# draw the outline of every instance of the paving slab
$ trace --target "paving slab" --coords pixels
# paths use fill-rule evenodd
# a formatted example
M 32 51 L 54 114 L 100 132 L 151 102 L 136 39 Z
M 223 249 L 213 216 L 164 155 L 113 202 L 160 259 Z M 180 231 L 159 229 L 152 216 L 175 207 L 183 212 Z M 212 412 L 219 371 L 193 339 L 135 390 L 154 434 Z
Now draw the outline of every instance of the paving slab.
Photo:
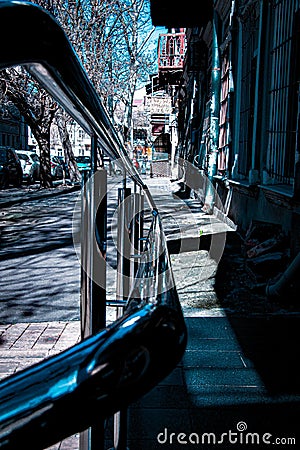
M 281 385 L 282 391 L 275 394 L 271 384 L 267 383 L 261 367 L 256 365 L 254 359 L 251 364 L 245 364 L 246 357 L 243 347 L 239 341 L 234 328 L 227 317 L 187 317 L 186 322 L 188 327 L 189 337 L 187 348 L 181 364 L 176 370 L 182 370 L 183 383 L 179 379 L 170 385 L 159 385 L 129 408 L 133 418 L 129 425 L 131 429 L 130 450 L 157 448 L 181 448 L 178 441 L 174 441 L 180 432 L 186 434 L 197 433 L 199 438 L 213 432 L 219 439 L 222 433 L 237 432 L 237 426 L 244 426 L 254 433 L 271 433 L 273 439 L 282 437 L 299 438 L 298 420 L 300 409 L 300 383 L 291 391 L 289 384 Z M 251 327 L 255 334 L 256 327 L 262 332 L 259 318 L 244 318 L 239 319 L 235 317 L 235 325 L 242 330 L 245 325 L 249 339 L 248 348 L 252 347 L 249 332 Z M 293 334 L 296 321 L 291 317 L 274 317 L 275 324 L 281 323 L 281 330 L 289 330 Z M 178 409 L 182 414 L 181 422 L 177 414 L 170 412 L 174 406 L 174 394 L 178 400 Z M 133 440 L 135 430 L 141 430 L 144 424 L 149 430 L 144 430 L 138 441 Z M 159 432 L 168 437 L 163 445 L 158 442 Z M 210 449 L 213 443 L 205 442 L 199 448 Z M 183 447 L 189 449 L 195 448 L 194 443 L 184 443 Z M 272 373 L 274 380 L 281 377 L 280 371 Z M 287 372 L 294 370 L 294 364 L 284 367 Z M 232 448 L 223 443 L 220 448 Z M 166 401 L 158 401 L 161 394 Z M 299 346 L 295 342 L 294 351 Z M 272 318 L 268 318 L 268 322 L 272 322 Z M 257 344 L 253 341 L 254 349 Z

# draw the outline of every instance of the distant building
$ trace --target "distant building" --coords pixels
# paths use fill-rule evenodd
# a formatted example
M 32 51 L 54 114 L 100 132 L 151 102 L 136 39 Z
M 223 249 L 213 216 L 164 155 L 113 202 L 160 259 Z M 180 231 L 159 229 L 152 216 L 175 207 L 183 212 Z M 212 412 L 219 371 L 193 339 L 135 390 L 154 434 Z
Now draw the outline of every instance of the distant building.
M 158 75 L 151 75 L 151 82 L 146 86 L 147 98 L 146 103 L 150 117 L 152 148 L 154 152 L 158 154 L 164 154 L 169 160 L 173 164 L 176 149 L 178 141 L 177 136 L 177 102 L 175 94 L 182 78 L 186 48 L 186 37 L 184 28 L 170 28 L 167 33 L 160 34 L 158 42 Z
M 91 148 L 91 138 L 75 121 L 71 121 L 71 122 L 72 123 L 68 124 L 68 130 L 73 149 L 74 155 L 77 156 L 90 156 Z
M 300 93 L 300 0 L 202 0 L 200 11 L 196 13 L 194 1 L 185 2 L 184 14 L 168 0 L 151 0 L 153 25 L 185 26 L 187 47 L 179 82 L 171 92 L 173 103 L 177 102 L 177 120 L 178 142 L 175 161 L 190 169 L 196 187 L 191 188 L 188 183 L 189 172 L 185 171 L 185 195 L 197 196 L 202 202 L 202 211 L 208 214 L 214 213 L 227 222 L 236 224 L 240 235 L 244 237 L 247 270 L 256 283 L 266 283 L 288 267 L 293 281 L 282 281 L 283 288 L 298 286 L 300 253 Z M 166 63 L 163 76 L 158 79 L 167 86 L 175 75 Z
M 11 107 L 11 111 L 6 110 L 8 109 L 0 107 L 0 146 L 7 146 L 11 147 L 15 149 L 28 149 L 28 136 L 27 127 L 23 119 L 16 108 Z
M 74 154 L 76 156 L 90 156 L 91 144 L 91 138 L 75 121 L 71 121 L 67 127 Z M 57 126 L 54 124 L 52 124 L 50 134 L 50 152 L 52 156 L 64 156 L 64 151 L 61 143 Z M 38 145 L 30 129 L 28 131 L 28 144 L 30 148 L 34 148 L 38 151 Z
M 185 17 L 173 10 L 163 18 L 159 13 L 169 4 L 165 1 L 151 0 L 155 26 L 162 23 L 166 26 L 186 26 L 187 49 L 179 83 L 173 95 L 178 99 L 178 143 L 177 154 L 210 176 L 226 208 L 225 214 L 246 231 L 253 220 L 264 221 L 279 224 L 291 239 L 292 253 L 296 253 L 300 248 L 299 232 L 300 228 L 299 202 L 300 196 L 300 150 L 299 107 L 300 51 L 299 33 L 300 25 L 300 0 L 294 0 L 231 0 L 203 1 L 201 12 L 196 14 L 191 1 L 190 9 L 185 8 Z M 164 78 L 165 82 L 174 75 L 166 63 Z M 207 201 L 203 192 L 203 202 Z

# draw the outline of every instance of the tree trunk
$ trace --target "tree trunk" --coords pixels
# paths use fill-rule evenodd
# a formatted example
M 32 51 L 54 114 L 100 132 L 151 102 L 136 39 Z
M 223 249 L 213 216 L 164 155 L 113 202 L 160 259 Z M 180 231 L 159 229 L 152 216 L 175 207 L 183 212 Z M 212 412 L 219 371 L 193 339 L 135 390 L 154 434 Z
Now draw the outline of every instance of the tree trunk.
M 31 126 L 31 130 L 38 144 L 40 152 L 40 183 L 41 187 L 45 188 L 49 188 L 53 187 L 51 172 L 50 149 L 50 127 L 42 131 L 36 128 Z
M 81 176 L 77 166 L 72 146 L 67 128 L 67 122 L 66 118 L 65 113 L 59 111 L 56 115 L 56 122 L 58 129 L 60 138 L 64 152 L 64 158 L 69 170 L 70 178 L 71 183 L 77 182 L 81 180 Z

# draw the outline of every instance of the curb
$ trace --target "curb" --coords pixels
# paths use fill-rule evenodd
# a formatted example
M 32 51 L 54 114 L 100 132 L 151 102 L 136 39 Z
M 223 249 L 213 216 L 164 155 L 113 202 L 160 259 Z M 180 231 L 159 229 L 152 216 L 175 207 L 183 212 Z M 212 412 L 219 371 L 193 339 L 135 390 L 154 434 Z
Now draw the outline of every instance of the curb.
M 25 202 L 47 198 L 49 198 L 74 192 L 81 190 L 81 184 L 68 187 L 52 188 L 44 189 L 39 189 L 37 193 L 36 192 L 32 192 L 29 194 L 10 199 L 11 200 L 2 201 L 0 198 L 0 207 L 5 208 L 10 207 L 17 204 L 21 204 Z

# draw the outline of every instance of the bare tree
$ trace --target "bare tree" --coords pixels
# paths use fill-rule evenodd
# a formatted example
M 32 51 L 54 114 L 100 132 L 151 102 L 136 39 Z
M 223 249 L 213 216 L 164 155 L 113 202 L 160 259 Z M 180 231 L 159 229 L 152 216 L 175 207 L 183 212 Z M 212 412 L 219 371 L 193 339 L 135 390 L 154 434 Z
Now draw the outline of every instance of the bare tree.
M 70 180 L 72 183 L 80 181 L 81 177 L 80 173 L 78 169 L 73 150 L 67 127 L 67 124 L 69 120 L 69 116 L 60 107 L 55 116 L 56 123 L 58 130 L 60 138 L 61 143 L 64 150 L 64 159 L 68 167 L 69 174 Z
M 77 0 L 73 1 L 69 0 L 34 0 L 31 2 L 37 4 L 50 12 L 58 20 L 68 37 L 96 89 L 101 94 L 100 86 L 102 86 L 101 74 L 104 74 L 105 60 L 105 51 L 107 42 L 109 41 L 108 22 L 114 8 L 114 1 L 100 0 Z M 78 181 L 80 177 L 67 127 L 70 118 L 65 111 L 60 108 L 57 113 L 56 118 L 56 123 L 58 127 L 61 143 L 64 150 L 65 160 L 69 170 L 71 181 Z
M 132 113 L 133 95 L 138 83 L 145 79 L 153 62 L 142 50 L 149 31 L 150 18 L 149 9 L 149 2 L 144 0 L 35 0 L 31 2 L 42 6 L 55 16 L 65 31 L 97 91 L 113 117 L 118 104 L 122 103 L 125 107 L 125 112 L 122 118 L 123 124 L 124 139 L 127 140 L 132 120 Z M 58 110 L 56 103 L 34 82 L 24 69 L 17 68 L 4 71 L 2 77 L 7 83 L 7 99 L 15 104 L 31 129 L 39 145 L 42 165 L 41 176 L 41 185 L 46 187 L 52 185 L 50 170 L 50 128 L 55 114 Z M 62 142 L 66 156 L 71 159 L 70 169 L 74 171 L 76 179 L 76 161 L 73 168 L 74 157 L 66 126 L 66 116 L 62 117 L 61 112 L 57 120 L 62 138 Z
M 29 126 L 38 144 L 40 152 L 40 179 L 42 187 L 52 187 L 52 182 L 50 160 L 50 129 L 56 112 L 58 107 L 55 101 L 42 89 L 36 83 L 22 67 L 16 67 L 1 71 L 0 75 L 1 79 L 1 84 L 5 83 L 6 87 L 3 101 L 14 104 Z
M 132 120 L 133 98 L 139 79 L 143 79 L 143 72 L 147 73 L 147 68 L 150 61 L 146 62 L 143 52 L 144 43 L 147 39 L 149 32 L 148 28 L 150 16 L 149 12 L 146 8 L 146 3 L 144 0 L 136 1 L 132 0 L 124 1 L 117 0 L 117 4 L 120 12 L 119 17 L 122 40 L 119 53 L 125 55 L 120 59 L 124 63 L 123 76 L 124 84 L 127 88 L 122 90 L 121 101 L 125 104 L 124 125 L 124 138 L 126 142 L 129 136 L 129 132 L 132 126 Z
M 151 24 L 149 0 L 81 0 L 71 1 L 51 0 L 51 10 L 67 34 L 86 71 L 112 118 L 119 104 L 124 105 L 125 111 L 122 118 L 124 137 L 126 141 L 131 126 L 133 97 L 136 88 L 139 83 L 148 81 L 150 73 L 155 70 L 156 52 L 146 52 L 148 39 L 154 29 Z M 49 2 L 45 0 L 35 0 L 34 2 L 49 8 Z

